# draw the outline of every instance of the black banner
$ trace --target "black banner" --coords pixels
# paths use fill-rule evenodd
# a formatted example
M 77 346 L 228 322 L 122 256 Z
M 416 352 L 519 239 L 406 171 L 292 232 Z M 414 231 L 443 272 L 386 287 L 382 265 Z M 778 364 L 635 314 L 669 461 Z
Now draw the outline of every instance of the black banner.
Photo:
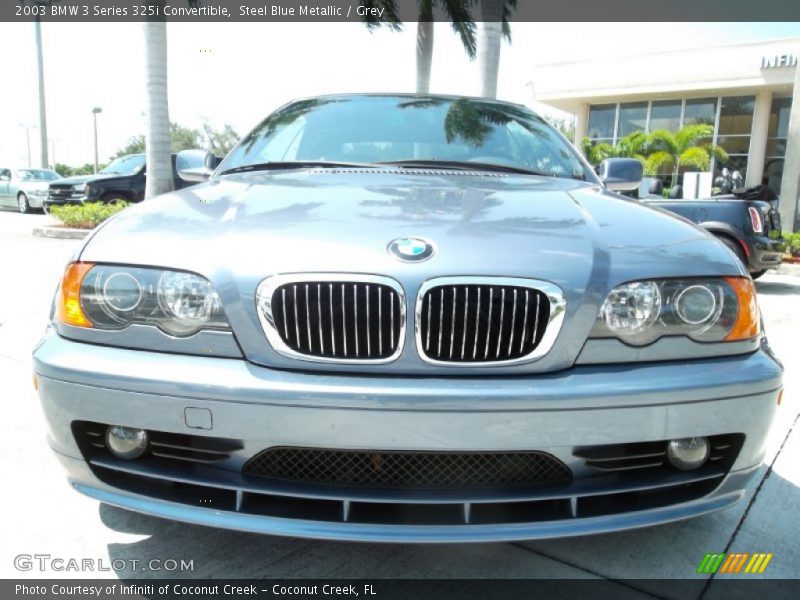
M 419 5 L 416 0 L 118 0 L 3 0 L 0 4 L 0 21 L 30 21 L 37 18 L 55 22 L 127 22 L 149 20 L 162 20 L 180 22 L 352 22 L 371 21 L 377 23 L 419 21 Z M 516 9 L 511 12 L 509 20 L 519 22 L 548 22 L 565 21 L 622 22 L 649 21 L 693 22 L 704 21 L 774 22 L 800 21 L 800 2 L 792 0 L 518 0 Z M 473 20 L 482 21 L 482 10 L 479 4 L 473 10 Z M 433 20 L 446 20 L 442 12 L 434 11 Z
M 290 580 L 286 579 L 244 580 L 218 580 L 204 579 L 190 580 L 144 579 L 123 581 L 117 580 L 3 580 L 0 584 L 0 596 L 4 599 L 101 600 L 274 600 L 279 597 L 288 600 L 332 599 L 391 600 L 431 600 L 435 599 L 480 600 L 505 599 L 522 600 L 540 598 L 550 600 L 583 599 L 602 600 L 606 599 L 621 600 L 646 598 L 695 599 L 699 598 L 727 600 L 763 597 L 772 600 L 798 597 L 800 586 L 798 580 L 763 579 L 750 576 L 735 577 L 717 577 L 713 579 L 645 580 L 576 579 L 572 580 L 489 580 L 485 579 L 345 580 L 336 579 Z

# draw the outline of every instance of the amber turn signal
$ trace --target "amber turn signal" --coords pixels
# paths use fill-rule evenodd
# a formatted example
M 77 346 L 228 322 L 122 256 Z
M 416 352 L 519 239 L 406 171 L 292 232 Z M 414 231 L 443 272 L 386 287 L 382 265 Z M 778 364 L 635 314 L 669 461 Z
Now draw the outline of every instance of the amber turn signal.
M 738 299 L 738 315 L 733 327 L 726 337 L 724 341 L 734 341 L 752 339 L 760 333 L 760 321 L 756 298 L 756 293 L 753 281 L 748 277 L 725 277 L 725 281 L 731 286 Z
M 62 323 L 68 325 L 91 328 L 92 324 L 83 312 L 80 299 L 80 291 L 83 280 L 88 271 L 96 265 L 92 263 L 75 262 L 68 265 L 63 277 L 57 296 L 56 311 L 56 319 Z

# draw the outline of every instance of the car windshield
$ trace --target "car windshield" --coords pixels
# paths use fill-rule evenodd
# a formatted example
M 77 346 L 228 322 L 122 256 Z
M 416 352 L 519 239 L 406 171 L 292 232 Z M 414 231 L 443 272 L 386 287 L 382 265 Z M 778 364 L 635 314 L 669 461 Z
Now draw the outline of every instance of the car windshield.
M 51 181 L 61 178 L 55 171 L 44 169 L 23 169 L 16 171 L 17 178 L 21 181 L 37 182 L 40 181 Z
M 118 158 L 113 161 L 106 167 L 99 172 L 102 174 L 131 175 L 137 173 L 145 164 L 145 155 L 129 155 Z
M 442 162 L 442 168 L 454 168 L 460 164 L 477 169 L 497 167 L 582 180 L 593 178 L 591 172 L 579 158 L 576 151 L 540 117 L 522 107 L 478 99 L 376 95 L 309 99 L 292 103 L 272 114 L 242 140 L 220 167 L 221 172 L 267 163 L 315 162 L 342 163 L 406 163 L 410 166 L 433 166 L 432 161 Z

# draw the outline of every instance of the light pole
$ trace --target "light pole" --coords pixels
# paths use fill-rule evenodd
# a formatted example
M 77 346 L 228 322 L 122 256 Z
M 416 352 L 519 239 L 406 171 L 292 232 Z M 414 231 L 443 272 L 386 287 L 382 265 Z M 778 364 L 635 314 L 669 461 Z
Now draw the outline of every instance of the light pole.
M 41 27 L 40 17 L 36 16 L 34 23 L 34 33 L 36 48 L 36 68 L 38 83 L 39 125 L 40 137 L 40 167 L 47 168 L 49 164 L 48 157 L 47 130 L 46 114 L 45 91 Z M 35 3 L 41 6 L 41 2 Z
M 32 167 L 31 143 L 30 138 L 30 129 L 33 126 L 27 123 L 19 122 L 19 126 L 25 129 L 26 134 L 27 152 L 27 156 L 28 168 Z
M 97 115 L 102 112 L 102 107 L 94 107 L 92 110 L 93 115 L 94 127 L 94 173 L 96 174 L 98 171 L 98 145 L 97 122 Z
M 32 167 L 30 140 L 30 130 L 29 126 L 25 125 L 26 137 L 27 147 L 28 167 Z

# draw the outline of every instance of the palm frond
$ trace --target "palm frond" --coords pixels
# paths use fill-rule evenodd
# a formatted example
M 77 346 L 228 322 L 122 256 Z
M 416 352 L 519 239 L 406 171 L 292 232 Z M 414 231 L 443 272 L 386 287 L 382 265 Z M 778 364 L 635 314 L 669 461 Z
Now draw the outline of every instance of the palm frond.
M 502 35 L 508 43 L 512 43 L 511 34 L 510 21 L 513 13 L 517 7 L 517 0 L 504 0 L 503 9 Z
M 386 26 L 395 31 L 401 31 L 403 25 L 401 19 L 399 18 L 396 0 L 363 0 L 361 4 L 366 8 L 365 15 L 362 19 L 364 23 L 369 30 L 373 30 L 382 26 Z M 369 10 L 374 8 L 378 9 L 381 12 Z M 380 13 L 381 17 L 373 16 Z
M 459 35 L 463 46 L 468 56 L 471 60 L 475 59 L 477 50 L 476 31 L 476 25 L 471 10 L 475 4 L 475 0 L 439 0 L 442 9 L 447 16 L 455 33 Z
M 589 163 L 595 166 L 601 163 L 604 159 L 616 156 L 614 147 L 606 142 L 598 142 L 587 137 L 584 137 L 581 141 L 582 149 Z
M 718 162 L 723 165 L 727 163 L 729 159 L 729 155 L 720 145 L 710 144 L 706 147 L 713 158 Z
M 680 155 L 679 160 L 680 167 L 687 167 L 695 169 L 699 171 L 707 171 L 710 167 L 711 158 L 707 150 L 700 146 L 692 146 L 683 151 Z
M 675 133 L 674 136 L 678 152 L 681 153 L 691 147 L 699 145 L 704 141 L 708 144 L 713 136 L 713 126 L 705 124 L 695 124 L 685 126 Z
M 671 171 L 674 168 L 675 160 L 671 153 L 663 151 L 656 151 L 648 156 L 645 162 L 644 169 L 646 175 L 651 177 Z
M 643 153 L 648 140 L 647 135 L 641 131 L 637 131 L 629 134 L 619 140 L 616 145 L 616 155 L 622 157 L 633 157 L 634 155 Z
M 592 140 L 588 136 L 584 136 L 580 142 L 582 151 L 587 158 L 589 154 L 593 145 Z
M 660 129 L 652 132 L 648 135 L 646 145 L 648 154 L 663 152 L 669 153 L 673 156 L 679 154 L 677 142 L 673 133 L 667 130 Z

